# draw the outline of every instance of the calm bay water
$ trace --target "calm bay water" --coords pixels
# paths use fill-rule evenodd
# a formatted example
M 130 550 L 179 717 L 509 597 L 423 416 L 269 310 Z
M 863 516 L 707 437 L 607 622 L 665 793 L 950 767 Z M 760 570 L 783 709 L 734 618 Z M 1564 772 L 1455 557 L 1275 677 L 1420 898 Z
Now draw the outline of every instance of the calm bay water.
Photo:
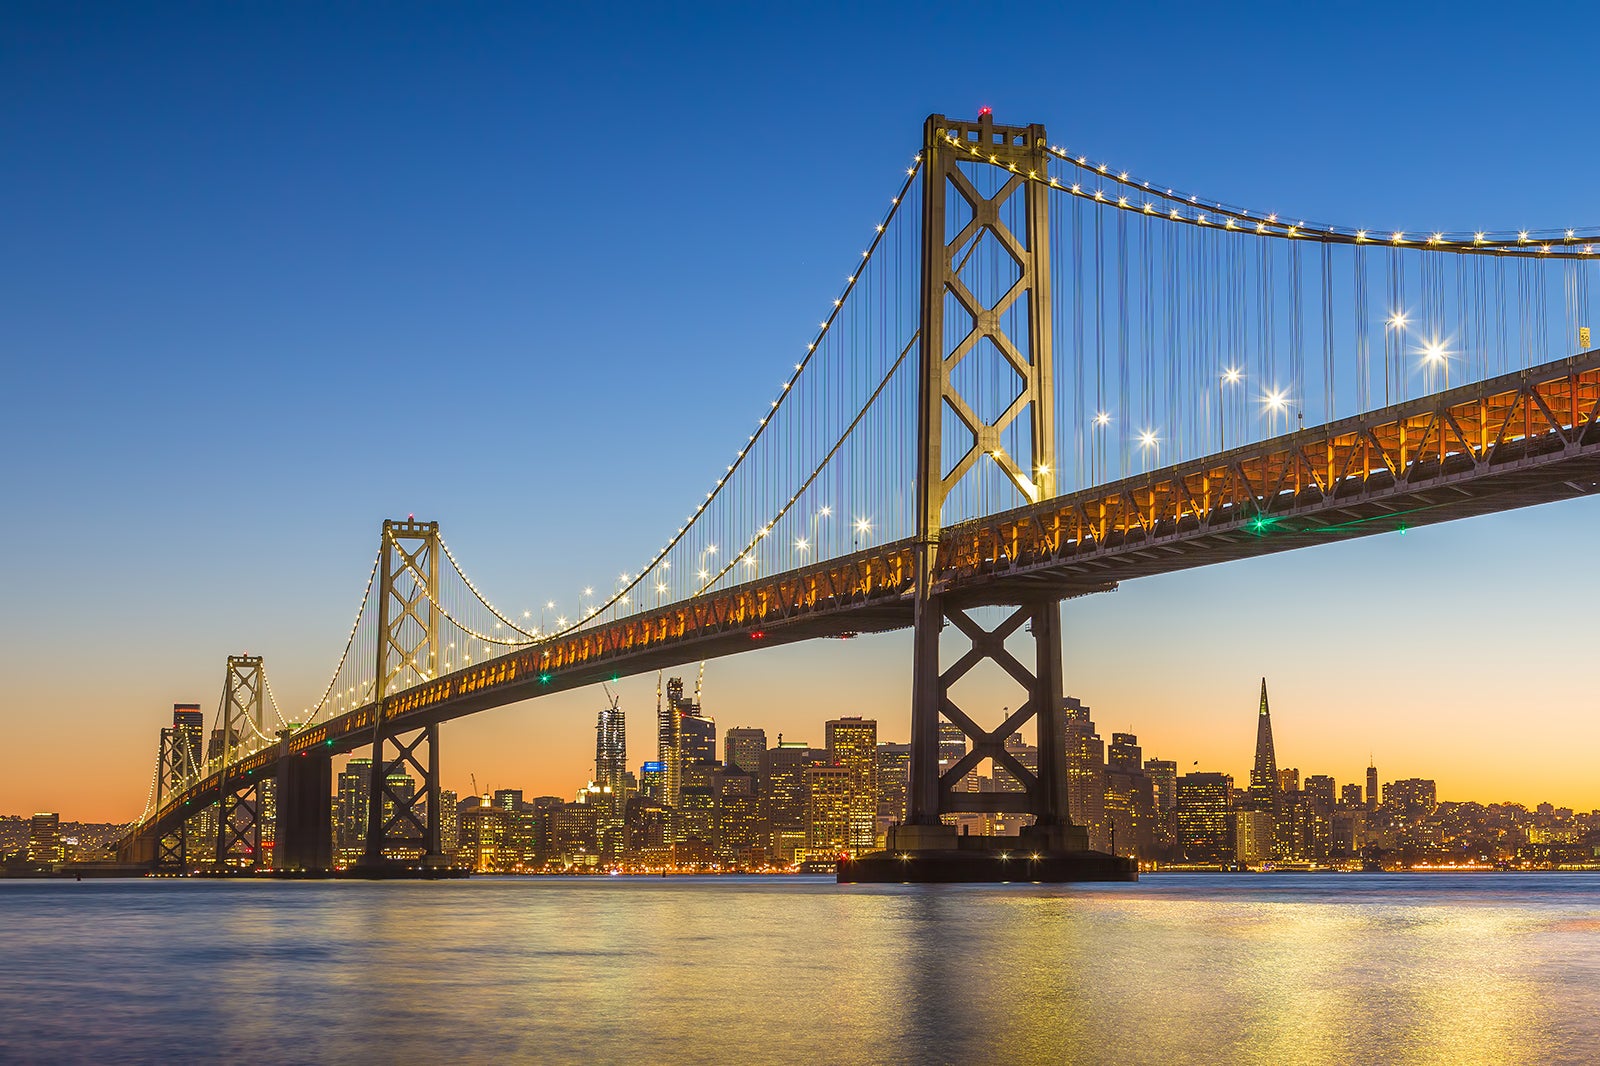
M 1458 1063 L 1584 1063 L 1600 1061 L 1600 875 L 1427 875 L 1148 876 L 1133 886 L 838 886 L 821 879 L 486 879 L 441 883 L 128 881 L 118 882 L 0 882 L 0 1061 L 305 1061 L 955 1063 L 1019 1062 Z

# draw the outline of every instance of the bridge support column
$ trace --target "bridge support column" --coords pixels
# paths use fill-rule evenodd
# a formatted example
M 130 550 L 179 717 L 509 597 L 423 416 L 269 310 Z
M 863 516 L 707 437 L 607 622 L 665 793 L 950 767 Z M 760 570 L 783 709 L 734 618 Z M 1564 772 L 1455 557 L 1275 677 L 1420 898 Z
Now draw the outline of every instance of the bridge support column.
M 439 840 L 439 726 L 399 727 L 390 718 L 390 701 L 396 692 L 437 676 L 441 613 L 437 603 L 441 549 L 437 523 L 408 520 L 385 520 L 379 565 L 377 679 L 365 852 L 358 866 L 369 875 L 380 876 L 403 869 L 445 866 Z
M 930 116 L 924 126 L 917 428 L 917 537 L 910 782 L 906 824 L 891 831 L 888 851 L 840 863 L 840 881 L 963 881 L 1103 879 L 1129 876 L 1125 863 L 1086 851 L 1086 834 L 1067 817 L 1064 737 L 1061 727 L 1061 659 L 1059 598 L 1046 595 L 983 604 L 1012 608 L 999 626 L 985 630 L 966 605 L 952 602 L 939 551 L 945 504 L 968 476 L 992 466 L 1028 505 L 1055 496 L 1056 463 L 1048 189 L 1025 176 L 1048 174 L 1048 140 L 1043 126 L 1001 126 L 985 110 L 972 122 Z M 992 730 L 983 728 L 951 698 L 951 686 L 984 661 L 995 663 L 1028 691 L 1022 706 Z M 992 417 L 963 393 L 955 370 L 967 359 L 994 358 L 1018 380 L 1018 395 Z M 959 837 L 941 815 L 966 812 L 1011 813 L 1035 818 L 1022 837 Z M 973 253 L 990 242 L 1008 262 L 1016 281 L 999 293 L 985 290 L 965 268 Z M 1022 791 L 979 793 L 956 790 L 963 778 L 985 760 L 1018 784 Z M 1037 730 L 1038 766 L 1030 771 L 1006 746 L 1006 739 L 1032 720 Z M 943 722 L 957 725 L 969 746 L 963 758 L 941 770 L 938 737 Z M 940 664 L 940 635 L 947 621 L 969 639 L 971 648 L 946 670 Z M 1035 643 L 1031 669 L 1015 659 L 1004 643 L 1027 624 Z M 991 186 L 972 169 L 996 166 L 1008 173 Z M 1030 856 L 1009 867 L 1012 852 Z
M 277 765 L 277 813 L 275 843 L 275 866 L 280 870 L 301 873 L 326 873 L 332 870 L 331 804 L 332 788 L 331 758 L 315 748 L 296 754 L 289 751 L 285 742 Z

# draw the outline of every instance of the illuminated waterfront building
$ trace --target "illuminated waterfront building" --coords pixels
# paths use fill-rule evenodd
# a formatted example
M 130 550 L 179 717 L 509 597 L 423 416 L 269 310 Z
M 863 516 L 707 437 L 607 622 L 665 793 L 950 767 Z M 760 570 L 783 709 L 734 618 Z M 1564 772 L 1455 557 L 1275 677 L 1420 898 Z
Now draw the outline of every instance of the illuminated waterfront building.
M 1111 844 L 1105 809 L 1106 772 L 1103 742 L 1096 732 L 1090 709 L 1075 697 L 1067 696 L 1062 699 L 1062 728 L 1064 732 L 1068 810 L 1072 822 L 1086 828 L 1090 849 L 1107 852 Z
M 877 839 L 878 790 L 877 721 L 860 717 L 844 717 L 828 721 L 825 725 L 826 746 L 830 761 L 849 772 L 849 809 L 844 844 L 853 854 L 872 850 Z
M 1270 812 L 1257 809 L 1233 811 L 1234 845 L 1234 858 L 1240 863 L 1252 866 L 1258 866 L 1273 857 L 1275 823 Z
M 27 850 L 28 861 L 35 864 L 52 865 L 65 861 L 65 852 L 60 831 L 59 813 L 34 813 L 30 825 Z
M 1156 812 L 1155 822 L 1152 827 L 1152 846 L 1164 855 L 1176 845 L 1176 798 L 1177 764 L 1172 760 L 1149 759 L 1144 762 L 1144 770 L 1151 783 L 1152 797 Z
M 806 742 L 784 741 L 780 733 L 778 745 L 766 753 L 762 776 L 765 788 L 764 801 L 771 853 L 778 863 L 787 864 L 796 861 L 797 853 L 805 850 L 808 800 L 806 770 L 812 761 L 812 752 Z
M 595 865 L 598 861 L 596 834 L 596 805 L 569 802 L 549 811 L 549 860 L 560 865 L 579 867 Z
M 441 789 L 439 793 L 440 806 L 439 817 L 439 849 L 441 854 L 453 859 L 460 846 L 459 800 L 456 791 Z
M 351 758 L 338 776 L 335 806 L 336 828 L 334 845 L 339 865 L 349 865 L 361 858 L 364 853 L 367 825 L 371 760 L 367 758 Z
M 853 770 L 844 766 L 813 764 L 805 768 L 807 791 L 805 852 L 808 859 L 824 859 L 855 851 L 851 847 L 851 833 L 853 790 Z
M 1178 846 L 1184 859 L 1190 862 L 1225 863 L 1231 860 L 1234 852 L 1231 820 L 1233 781 L 1231 776 L 1219 773 L 1195 772 L 1178 778 L 1176 792 L 1176 810 L 1178 830 Z
M 494 805 L 485 797 L 479 797 L 476 806 L 468 802 L 458 815 L 459 837 L 456 862 L 475 872 L 484 873 L 509 871 L 516 867 L 521 857 L 512 842 L 513 813 Z
M 764 861 L 766 852 L 765 833 L 762 826 L 760 801 L 756 791 L 756 777 L 736 766 L 723 769 L 714 776 L 716 795 L 716 823 L 714 850 L 719 858 L 749 866 Z

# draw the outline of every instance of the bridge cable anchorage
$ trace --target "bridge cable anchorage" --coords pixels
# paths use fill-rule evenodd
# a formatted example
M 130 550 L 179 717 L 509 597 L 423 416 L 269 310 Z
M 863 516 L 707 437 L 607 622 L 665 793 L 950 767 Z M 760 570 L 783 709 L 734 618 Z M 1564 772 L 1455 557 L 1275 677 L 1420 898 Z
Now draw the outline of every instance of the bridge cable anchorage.
M 1093 179 L 1096 188 L 1090 189 L 1081 182 L 1063 181 L 1050 174 L 1027 173 L 1026 180 L 1042 183 L 1056 191 L 1128 212 L 1155 216 L 1190 225 L 1229 229 L 1247 229 L 1260 235 L 1292 240 L 1355 245 L 1394 244 L 1469 255 L 1500 255 L 1529 258 L 1586 258 L 1595 255 L 1595 246 L 1600 244 L 1600 228 L 1581 231 L 1573 227 L 1537 230 L 1456 232 L 1416 230 L 1379 230 L 1288 220 L 1276 212 L 1259 212 L 1130 177 L 1126 172 L 1114 172 L 1106 165 L 1091 165 L 1085 156 L 1073 157 L 1062 147 L 1048 149 L 1055 158 Z M 947 136 L 950 145 L 967 149 L 973 161 L 1014 170 L 991 162 L 972 145 Z M 1107 183 L 1135 192 L 1134 198 L 1105 195 Z M 1157 200 L 1172 206 L 1162 210 L 1153 210 Z
M 870 243 L 854 267 L 838 297 L 809 345 L 805 354 L 784 383 L 777 398 L 755 432 L 740 450 L 734 462 L 690 515 L 685 524 L 633 577 L 621 583 L 617 591 L 586 614 L 581 613 L 570 625 L 553 630 L 545 639 L 567 635 L 628 599 L 674 548 L 684 541 L 695 524 L 731 481 L 733 475 L 742 468 L 757 441 L 762 438 L 772 423 L 773 416 L 783 409 L 786 399 L 794 394 L 793 387 L 811 365 L 813 357 L 873 258 L 883 244 L 891 223 L 915 182 L 922 165 L 922 156 L 918 154 L 906 172 L 906 176 L 883 219 L 876 227 Z

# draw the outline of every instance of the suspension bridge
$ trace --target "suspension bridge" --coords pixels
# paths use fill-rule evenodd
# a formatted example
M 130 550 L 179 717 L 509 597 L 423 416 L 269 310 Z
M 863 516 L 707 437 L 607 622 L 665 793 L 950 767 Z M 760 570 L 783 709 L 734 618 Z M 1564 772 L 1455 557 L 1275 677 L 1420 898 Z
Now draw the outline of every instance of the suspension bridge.
M 811 639 L 912 628 L 911 784 L 907 815 L 890 844 L 895 857 L 954 855 L 958 842 L 941 815 L 978 810 L 1032 815 L 1031 845 L 1048 854 L 1082 852 L 1082 835 L 1068 819 L 1061 709 L 1061 599 L 1108 590 L 1125 580 L 1592 494 L 1600 487 L 1600 352 L 1591 348 L 1589 295 L 1600 231 L 1588 230 L 1453 231 L 1355 228 L 1242 207 L 1132 174 L 1050 142 L 1042 125 L 1001 126 L 986 110 L 970 121 L 930 116 L 917 155 L 846 269 L 817 329 L 774 374 L 774 397 L 661 546 L 565 616 L 501 611 L 468 577 L 432 521 L 386 520 L 348 639 L 323 693 L 299 712 L 280 708 L 260 657 L 230 656 L 209 743 L 163 729 L 145 807 L 120 846 L 123 860 L 183 868 L 198 814 L 212 810 L 218 864 L 260 862 L 259 783 L 277 779 L 277 867 L 328 869 L 331 757 L 371 749 L 366 863 L 373 869 L 438 861 L 439 724 L 495 707 L 680 663 Z M 987 661 L 1027 691 L 1018 708 L 995 723 L 953 699 L 953 685 Z M 1003 767 L 1022 791 L 973 794 L 956 786 L 971 769 Z M 954 723 L 969 740 L 967 756 L 940 769 L 939 723 Z M 1039 765 L 1027 768 L 1005 749 L 1007 736 L 1032 729 Z M 942 662 L 940 638 L 948 624 L 969 648 Z M 414 793 L 389 787 L 397 770 L 415 775 Z

